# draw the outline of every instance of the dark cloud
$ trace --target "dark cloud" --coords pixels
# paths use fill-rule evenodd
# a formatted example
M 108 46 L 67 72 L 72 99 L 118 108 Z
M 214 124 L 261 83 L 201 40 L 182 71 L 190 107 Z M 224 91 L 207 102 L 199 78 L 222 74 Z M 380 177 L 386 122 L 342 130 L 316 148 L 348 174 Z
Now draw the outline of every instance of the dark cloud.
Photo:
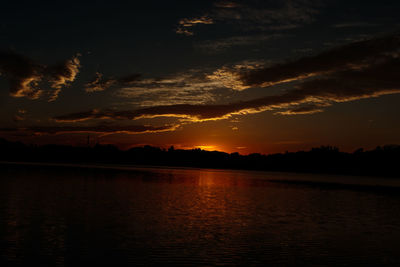
M 377 62 L 382 58 L 392 53 L 397 54 L 400 49 L 400 34 L 395 34 L 377 38 L 356 42 L 333 49 L 314 56 L 306 57 L 300 59 L 296 61 L 274 65 L 262 69 L 252 70 L 242 74 L 241 77 L 243 84 L 250 86 L 258 86 L 265 87 L 284 82 L 303 79 L 309 77 L 315 76 L 347 69 L 356 69 L 366 67 Z
M 134 74 L 126 75 L 128 76 L 123 76 L 117 79 L 118 83 L 125 86 L 131 85 L 135 83 L 141 78 L 141 74 L 135 73 Z
M 36 99 L 45 93 L 49 96 L 49 101 L 55 100 L 63 87 L 74 81 L 79 71 L 80 62 L 77 56 L 56 65 L 48 66 L 41 64 L 35 62 L 29 58 L 10 51 L 0 51 L 0 74 L 8 80 L 9 84 L 10 95 L 14 97 L 26 97 L 32 99 Z M 47 82 L 51 90 L 45 88 L 40 86 L 42 82 Z
M 400 80 L 398 75 L 400 68 L 400 58 L 390 58 L 382 62 L 364 69 L 342 71 L 334 73 L 321 78 L 306 81 L 299 85 L 297 89 L 291 92 L 292 94 L 297 95 L 312 97 L 326 101 L 343 102 L 364 98 L 374 97 L 391 93 L 398 93 L 400 90 Z
M 124 133 L 130 134 L 151 133 L 163 132 L 167 131 L 171 131 L 175 130 L 179 126 L 173 125 L 158 126 L 138 125 L 125 126 L 107 125 L 100 125 L 96 126 L 38 126 L 15 128 L 0 128 L 0 132 L 19 132 L 30 133 L 34 135 L 55 134 L 87 133 L 107 134 Z

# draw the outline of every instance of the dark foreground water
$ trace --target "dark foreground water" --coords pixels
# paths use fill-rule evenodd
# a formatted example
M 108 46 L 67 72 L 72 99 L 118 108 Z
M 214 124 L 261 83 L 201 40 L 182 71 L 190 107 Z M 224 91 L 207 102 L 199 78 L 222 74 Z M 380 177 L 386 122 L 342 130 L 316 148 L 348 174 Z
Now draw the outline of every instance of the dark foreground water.
M 43 266 L 122 265 L 132 266 L 143 265 L 190 265 L 201 266 L 234 265 L 252 266 L 257 265 L 287 265 L 379 266 L 400 264 L 400 188 L 397 180 L 297 174 L 247 172 L 243 171 L 190 170 L 140 168 L 129 170 L 120 169 L 5 165 L 0 163 L 0 266 L 35 265 Z

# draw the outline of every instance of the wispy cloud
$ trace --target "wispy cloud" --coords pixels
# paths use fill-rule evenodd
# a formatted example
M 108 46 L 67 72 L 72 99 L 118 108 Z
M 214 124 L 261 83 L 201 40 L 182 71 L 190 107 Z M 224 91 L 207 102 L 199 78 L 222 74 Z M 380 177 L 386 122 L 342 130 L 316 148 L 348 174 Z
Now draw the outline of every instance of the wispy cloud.
M 214 24 L 214 23 L 213 19 L 205 15 L 204 16 L 192 18 L 186 18 L 182 19 L 179 21 L 179 25 L 176 30 L 176 33 L 180 34 L 189 35 L 187 36 L 193 35 L 192 27 L 196 25 L 203 24 Z
M 4 76 L 8 81 L 10 85 L 10 95 L 14 97 L 26 97 L 32 99 L 36 99 L 44 94 L 48 96 L 49 101 L 54 101 L 63 87 L 67 86 L 76 79 L 80 66 L 79 55 L 76 56 L 59 64 L 48 66 L 41 64 L 35 62 L 29 58 L 9 51 L 2 51 L 0 54 L 0 74 Z M 47 82 L 48 86 L 47 88 L 42 84 Z
M 282 111 L 277 112 L 274 114 L 285 115 L 307 115 L 311 114 L 320 113 L 324 111 L 323 107 L 325 106 L 329 106 L 331 104 L 316 104 L 312 103 L 312 104 L 301 105 L 300 107 L 289 108 L 289 109 Z
M 85 84 L 85 91 L 89 93 L 101 91 L 103 91 L 107 89 L 114 84 L 115 84 L 116 80 L 112 79 L 105 79 L 102 73 L 98 72 L 96 72 L 95 77 L 90 81 Z
M 240 78 L 239 72 L 241 71 L 263 66 L 262 62 L 248 61 L 244 61 L 231 66 L 224 66 L 217 69 L 194 69 L 169 75 L 162 78 L 149 78 L 138 80 L 129 86 L 123 87 L 115 92 L 115 96 L 125 99 L 132 104 L 144 107 L 148 106 L 163 105 L 188 104 L 200 104 L 211 103 L 217 101 L 221 94 L 226 95 L 234 91 L 241 91 L 250 87 L 244 86 Z
M 151 126 L 147 125 L 132 125 L 128 126 L 112 125 L 98 125 L 96 126 L 37 126 L 14 128 L 0 128 L 0 132 L 22 132 L 26 134 L 37 135 L 55 135 L 62 134 L 85 133 L 93 133 L 103 135 L 124 133 L 127 134 L 160 133 L 159 132 L 173 131 L 177 129 L 178 125 Z
M 129 86 L 124 87 L 115 92 L 116 97 L 124 98 L 132 104 L 143 106 L 150 106 L 166 104 L 200 104 L 214 101 L 214 95 L 212 91 L 216 89 L 220 86 L 219 84 L 206 79 L 203 74 L 197 71 L 188 71 L 184 73 L 179 73 L 161 78 L 151 78 L 143 79 Z
M 195 47 L 199 48 L 208 53 L 217 52 L 233 47 L 240 46 L 249 46 L 257 44 L 261 44 L 268 41 L 278 39 L 284 36 L 283 34 L 260 34 L 258 35 L 236 36 L 225 38 L 220 39 L 203 41 L 196 44 L 195 43 Z
M 89 93 L 103 91 L 114 85 L 124 86 L 128 86 L 137 83 L 141 76 L 141 75 L 136 73 L 125 76 L 123 76 L 118 78 L 108 77 L 110 78 L 105 78 L 103 74 L 99 72 L 96 72 L 95 77 L 90 81 L 85 84 L 85 91 Z
M 180 20 L 179 24 L 183 26 L 184 27 L 191 27 L 197 24 L 212 24 L 214 23 L 212 19 L 205 16 L 201 16 L 203 17 L 193 18 L 188 19 L 188 18 Z
M 240 91 L 250 88 L 251 87 L 246 85 L 241 81 L 240 77 L 241 78 L 237 70 L 226 67 L 221 67 L 223 68 L 218 69 L 211 74 L 206 76 L 208 79 L 222 85 L 227 88 L 229 88 L 233 90 Z
M 76 77 L 79 72 L 80 64 L 79 55 L 74 57 L 59 64 L 46 68 L 46 71 L 51 88 L 56 89 L 51 93 L 49 101 L 53 101 L 57 99 L 59 93 L 63 87 L 68 85 L 74 81 Z

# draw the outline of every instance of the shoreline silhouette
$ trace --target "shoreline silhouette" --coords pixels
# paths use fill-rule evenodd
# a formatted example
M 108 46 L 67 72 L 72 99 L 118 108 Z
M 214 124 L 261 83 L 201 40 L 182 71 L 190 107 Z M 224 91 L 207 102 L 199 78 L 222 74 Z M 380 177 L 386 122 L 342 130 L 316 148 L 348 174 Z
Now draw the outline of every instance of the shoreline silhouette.
M 266 155 L 257 153 L 242 155 L 238 153 L 228 153 L 217 151 L 209 151 L 198 149 L 185 150 L 172 147 L 166 149 L 150 146 L 134 147 L 127 150 L 121 150 L 114 145 L 74 146 L 52 144 L 48 145 L 31 145 L 20 142 L 12 142 L 0 138 L 0 161 L 7 162 L 57 163 L 78 164 L 118 164 L 123 166 L 135 165 L 169 167 L 185 167 L 202 168 L 269 171 L 304 173 L 339 174 L 348 175 L 371 176 L 400 177 L 400 169 L 397 164 L 400 160 L 400 145 L 387 145 L 366 151 L 358 149 L 352 153 L 340 151 L 337 147 L 323 146 L 304 151 L 270 154 Z

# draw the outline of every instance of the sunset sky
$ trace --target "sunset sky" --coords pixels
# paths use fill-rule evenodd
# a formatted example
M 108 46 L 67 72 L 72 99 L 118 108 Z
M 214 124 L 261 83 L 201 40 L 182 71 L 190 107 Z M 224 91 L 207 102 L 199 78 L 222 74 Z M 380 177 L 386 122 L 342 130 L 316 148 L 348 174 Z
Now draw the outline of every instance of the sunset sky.
M 300 150 L 322 145 L 334 145 L 345 151 L 352 151 L 360 147 L 368 149 L 381 145 L 400 143 L 400 1 L 288 0 L 241 0 L 149 1 L 98 1 L 94 2 L 54 1 L 50 3 L 39 1 L 8 1 L 0 8 L 0 136 L 7 139 L 39 144 L 55 143 L 77 145 L 86 144 L 87 136 L 94 142 L 117 145 L 123 149 L 135 146 L 148 145 L 189 149 L 194 147 L 246 154 L 255 152 L 268 153 Z

